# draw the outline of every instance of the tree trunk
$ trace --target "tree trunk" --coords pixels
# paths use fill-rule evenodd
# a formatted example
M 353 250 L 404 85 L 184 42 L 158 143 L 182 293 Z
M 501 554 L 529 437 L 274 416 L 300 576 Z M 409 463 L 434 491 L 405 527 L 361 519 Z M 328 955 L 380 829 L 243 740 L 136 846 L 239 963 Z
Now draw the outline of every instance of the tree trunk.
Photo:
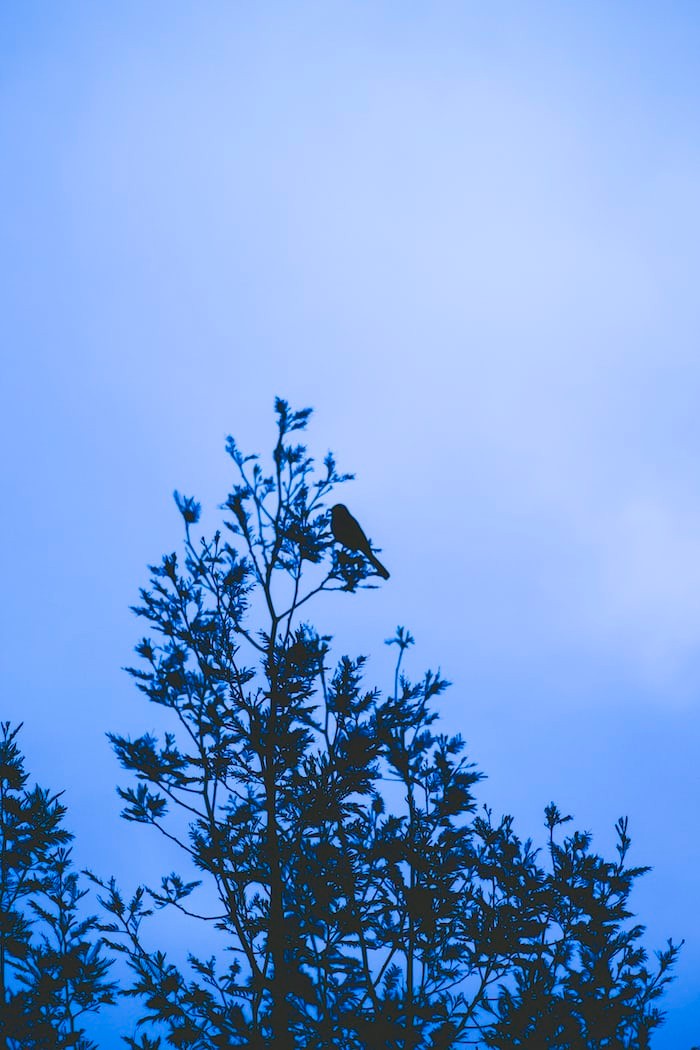
M 271 697 L 269 732 L 267 747 L 265 779 L 267 819 L 267 842 L 270 867 L 270 909 L 268 942 L 273 962 L 272 995 L 272 1045 L 275 1050 L 294 1050 L 293 1038 L 290 1031 L 288 1003 L 286 997 L 288 984 L 287 975 L 286 945 L 282 872 L 279 845 L 279 831 L 277 822 L 274 747 L 276 736 L 276 701 L 273 693 Z

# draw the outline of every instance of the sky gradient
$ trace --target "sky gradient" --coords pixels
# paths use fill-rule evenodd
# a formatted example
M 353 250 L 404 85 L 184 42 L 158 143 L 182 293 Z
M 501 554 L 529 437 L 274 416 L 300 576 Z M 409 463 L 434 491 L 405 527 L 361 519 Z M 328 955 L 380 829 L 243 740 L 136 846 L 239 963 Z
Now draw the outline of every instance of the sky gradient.
M 402 623 L 417 637 L 408 672 L 438 665 L 454 685 L 441 703 L 445 725 L 466 736 L 470 755 L 488 775 L 479 795 L 498 811 L 514 812 L 521 833 L 544 841 L 543 808 L 552 798 L 609 851 L 616 818 L 629 814 L 633 862 L 654 866 L 632 899 L 652 947 L 687 938 L 656 1050 L 676 1050 L 700 1040 L 699 784 L 700 706 L 700 357 L 698 353 L 700 18 L 696 5 L 418 4 L 39 3 L 27 0 L 0 10 L 0 124 L 3 507 L 2 719 L 21 720 L 29 768 L 41 784 L 65 788 L 78 862 L 128 882 L 153 881 L 176 861 L 148 831 L 120 821 L 115 785 L 123 781 L 104 732 L 139 733 L 156 726 L 155 715 L 122 670 L 142 629 L 129 611 L 152 563 L 181 542 L 173 488 L 198 496 L 212 532 L 233 474 L 223 446 L 229 432 L 247 452 L 272 448 L 274 395 L 315 408 L 308 444 L 320 459 L 329 447 L 357 479 L 342 496 L 382 551 L 392 579 L 377 592 L 327 598 L 313 610 L 317 627 L 336 636 L 336 651 L 367 652 L 374 685 L 391 685 L 383 642 Z M 102 1050 L 119 1047 L 114 1016 L 99 1023 Z

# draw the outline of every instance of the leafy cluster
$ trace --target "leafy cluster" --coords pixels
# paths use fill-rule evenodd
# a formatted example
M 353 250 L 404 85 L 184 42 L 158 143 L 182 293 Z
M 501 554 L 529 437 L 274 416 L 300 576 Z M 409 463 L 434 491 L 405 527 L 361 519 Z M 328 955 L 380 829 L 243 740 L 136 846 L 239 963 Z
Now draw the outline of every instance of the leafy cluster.
M 59 802 L 59 796 L 37 786 L 30 788 L 17 738 L 21 726 L 12 727 L 7 722 L 0 724 L 0 1047 L 4 1050 L 91 1050 L 95 1046 L 85 1035 L 80 1018 L 114 999 L 115 985 L 108 980 L 109 962 L 104 956 L 96 931 L 97 919 L 81 914 L 80 902 L 87 891 L 80 889 L 77 873 L 72 870 L 69 843 L 73 836 L 62 826 L 66 808 Z
M 141 691 L 173 719 L 165 737 L 110 735 L 119 761 L 135 780 L 120 790 L 126 819 L 155 827 L 181 848 L 187 871 L 166 875 L 157 889 L 141 886 L 126 900 L 113 880 L 99 880 L 109 942 L 127 958 L 135 979 L 126 993 L 144 1002 L 143 1029 L 128 1045 L 146 1050 L 164 1039 L 174 1048 L 269 1047 L 290 1050 L 459 1047 L 643 1048 L 662 1017 L 655 1002 L 668 981 L 678 948 L 670 943 L 651 970 L 640 944 L 642 926 L 629 924 L 628 895 L 643 869 L 627 867 L 627 824 L 620 821 L 618 859 L 610 863 L 592 852 L 589 834 L 576 833 L 558 843 L 557 828 L 566 821 L 553 806 L 546 812 L 551 841 L 544 855 L 514 833 L 511 817 L 494 822 L 490 811 L 478 808 L 473 791 L 482 775 L 463 757 L 464 741 L 435 731 L 435 700 L 449 685 L 437 671 L 411 682 L 401 668 L 412 636 L 398 628 L 396 674 L 388 696 L 363 685 L 364 657 L 330 660 L 331 639 L 303 619 L 309 600 L 325 592 L 372 586 L 373 567 L 361 554 L 338 547 L 329 528 L 329 496 L 350 475 L 340 475 L 329 453 L 320 473 L 296 436 L 310 417 L 277 400 L 277 437 L 269 470 L 227 441 L 238 477 L 226 501 L 223 529 L 195 540 L 201 509 L 195 499 L 174 494 L 185 525 L 184 557 L 170 552 L 152 571 L 136 612 L 150 627 L 136 648 L 142 664 L 129 670 Z M 157 909 L 173 909 L 212 927 L 212 944 L 223 943 L 225 951 L 179 963 L 151 947 L 143 922 Z
M 656 966 L 651 970 L 640 942 L 645 927 L 630 923 L 629 897 L 636 879 L 650 869 L 625 866 L 630 843 L 625 817 L 616 824 L 618 858 L 611 863 L 591 851 L 591 834 L 575 832 L 557 844 L 555 830 L 570 821 L 552 802 L 545 812 L 549 832 L 548 863 L 544 869 L 535 861 L 512 899 L 511 919 L 519 929 L 517 952 L 506 981 L 500 983 L 498 995 L 489 1008 L 494 1020 L 484 1028 L 484 1046 L 502 1049 L 513 1047 L 594 1050 L 605 1048 L 643 1050 L 649 1046 L 651 1033 L 664 1021 L 656 1003 L 669 981 L 680 947 L 669 941 L 666 949 L 657 953 Z M 510 839 L 511 823 L 508 819 L 501 826 Z M 511 838 L 519 863 L 522 857 L 516 840 Z

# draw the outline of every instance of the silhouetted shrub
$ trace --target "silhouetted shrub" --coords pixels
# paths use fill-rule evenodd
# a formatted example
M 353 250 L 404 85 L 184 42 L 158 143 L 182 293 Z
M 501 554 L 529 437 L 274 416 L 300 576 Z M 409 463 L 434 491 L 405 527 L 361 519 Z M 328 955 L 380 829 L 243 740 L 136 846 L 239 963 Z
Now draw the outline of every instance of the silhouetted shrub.
M 304 445 L 294 442 L 311 415 L 277 400 L 277 438 L 269 469 L 227 441 L 238 477 L 225 503 L 227 518 L 211 538 L 194 537 L 201 510 L 195 499 L 174 494 L 185 526 L 184 556 L 170 553 L 155 567 L 136 611 L 151 631 L 136 647 L 142 663 L 129 671 L 147 698 L 170 713 L 173 729 L 163 737 L 110 735 L 117 757 L 136 782 L 120 790 L 126 820 L 152 825 L 180 846 L 188 871 L 166 875 L 158 889 L 139 888 L 127 902 L 113 880 L 100 882 L 110 944 L 126 954 L 135 978 L 129 994 L 141 997 L 156 1037 L 141 1035 L 130 1046 L 155 1046 L 162 1035 L 174 1047 L 274 1047 L 278 1050 L 481 1047 L 642 1048 L 662 1018 L 655 1002 L 668 981 L 678 948 L 670 943 L 651 969 L 639 942 L 644 928 L 630 921 L 629 894 L 642 868 L 627 867 L 627 822 L 618 822 L 618 856 L 610 862 L 592 852 L 589 835 L 577 832 L 560 839 L 563 818 L 553 804 L 545 811 L 550 840 L 543 853 L 516 835 L 511 817 L 496 820 L 474 800 L 480 774 L 463 756 L 463 740 L 436 732 L 433 701 L 449 685 L 437 672 L 411 682 L 403 672 L 404 657 L 413 640 L 403 627 L 396 631 L 397 669 L 388 697 L 363 684 L 364 657 L 330 659 L 331 638 L 306 621 L 310 600 L 324 592 L 369 587 L 382 567 L 344 512 L 334 536 L 330 510 L 332 490 L 346 481 L 329 453 L 319 474 Z M 148 947 L 141 924 L 155 908 L 174 908 L 223 932 L 230 952 L 181 964 Z M 202 880 L 218 903 L 214 914 L 202 914 L 196 902 Z
M 87 1039 L 80 1022 L 83 1015 L 113 1001 L 115 985 L 106 978 L 110 964 L 102 950 L 95 917 L 81 915 L 80 902 L 87 891 L 80 889 L 77 873 L 72 870 L 69 843 L 73 836 L 62 826 L 66 809 L 59 801 L 60 795 L 37 787 L 27 788 L 29 778 L 16 740 L 21 725 L 12 728 L 8 722 L 0 724 L 0 1046 L 5 1050 L 91 1050 L 95 1045 Z

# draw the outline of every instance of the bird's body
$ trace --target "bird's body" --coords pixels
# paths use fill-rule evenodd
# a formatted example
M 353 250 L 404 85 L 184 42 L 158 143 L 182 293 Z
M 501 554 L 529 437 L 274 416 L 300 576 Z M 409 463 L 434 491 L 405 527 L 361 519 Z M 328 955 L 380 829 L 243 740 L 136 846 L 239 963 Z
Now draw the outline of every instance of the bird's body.
M 390 574 L 373 553 L 369 541 L 359 523 L 348 510 L 344 504 L 336 504 L 331 509 L 331 531 L 336 541 L 349 550 L 360 552 L 368 559 L 375 569 L 384 579 L 388 579 Z

